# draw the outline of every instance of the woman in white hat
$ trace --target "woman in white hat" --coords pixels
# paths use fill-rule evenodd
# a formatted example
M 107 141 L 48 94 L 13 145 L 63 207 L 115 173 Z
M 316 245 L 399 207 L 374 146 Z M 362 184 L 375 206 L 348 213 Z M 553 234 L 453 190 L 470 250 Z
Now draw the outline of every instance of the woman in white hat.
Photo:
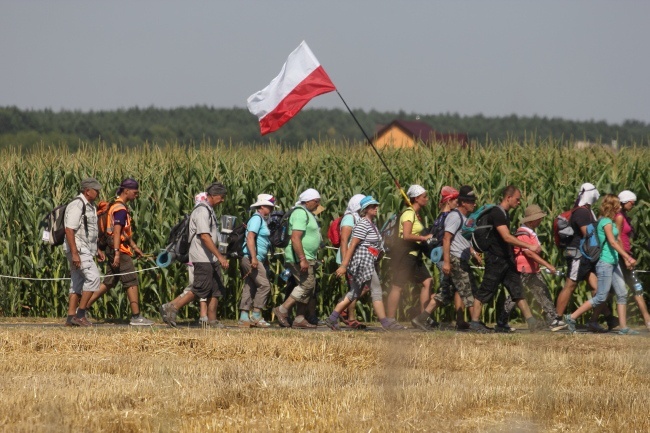
M 421 235 L 425 228 L 420 216 L 420 211 L 428 204 L 429 198 L 425 189 L 419 185 L 411 185 L 407 192 L 411 205 L 402 212 L 399 221 L 399 237 L 405 241 L 404 246 L 391 260 L 392 285 L 387 300 L 387 317 L 395 319 L 403 288 L 408 284 L 421 285 L 419 314 L 423 311 L 430 298 L 430 292 L 432 281 L 431 275 L 424 262 L 420 244 L 431 238 L 433 234 Z
M 635 232 L 631 224 L 631 220 L 627 213 L 634 207 L 637 200 L 636 196 L 632 191 L 624 190 L 618 196 L 621 205 L 621 209 L 616 215 L 614 219 L 619 235 L 619 239 L 625 252 L 631 255 L 631 241 L 635 236 Z M 643 317 L 647 329 L 650 330 L 650 316 L 643 294 L 643 287 L 636 281 L 631 270 L 626 267 L 623 256 L 619 255 L 619 264 L 623 274 L 626 284 L 634 291 L 633 295 L 636 302 Z
M 364 288 L 369 285 L 373 308 L 378 319 L 385 330 L 400 330 L 404 328 L 394 320 L 386 317 L 382 296 L 382 290 L 377 271 L 378 261 L 383 252 L 383 244 L 379 230 L 374 222 L 377 216 L 379 203 L 371 196 L 366 196 L 361 200 L 359 214 L 361 218 L 355 225 L 352 232 L 350 244 L 336 273 L 339 277 L 347 274 L 350 290 L 325 321 L 326 325 L 335 330 L 339 330 L 338 319 L 343 311 L 360 296 Z
M 268 194 L 258 194 L 256 202 L 250 206 L 256 211 L 246 224 L 246 238 L 243 250 L 244 255 L 240 260 L 240 268 L 244 281 L 240 306 L 240 318 L 238 324 L 242 327 L 254 327 L 267 328 L 271 325 L 263 319 L 261 311 L 265 308 L 270 292 L 271 286 L 267 276 L 267 270 L 265 265 L 270 247 L 270 232 L 266 220 L 275 206 L 275 198 Z

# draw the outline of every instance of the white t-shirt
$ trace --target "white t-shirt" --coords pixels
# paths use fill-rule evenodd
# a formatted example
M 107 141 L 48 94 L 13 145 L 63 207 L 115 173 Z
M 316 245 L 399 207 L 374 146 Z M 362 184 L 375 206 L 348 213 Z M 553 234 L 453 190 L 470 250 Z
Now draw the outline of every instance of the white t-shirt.
M 453 236 L 450 246 L 450 254 L 462 260 L 469 260 L 471 256 L 470 251 L 471 244 L 469 242 L 460 232 L 463 225 L 467 218 L 460 211 L 454 210 L 449 213 L 445 219 L 444 226 L 445 232 L 450 232 Z
M 189 237 L 191 240 L 189 252 L 189 261 L 195 263 L 212 263 L 216 261 L 216 256 L 203 244 L 200 235 L 205 233 L 209 233 L 213 243 L 216 245 L 218 241 L 218 229 L 216 216 L 213 209 L 206 204 L 199 203 L 195 207 L 192 212 L 189 225 Z

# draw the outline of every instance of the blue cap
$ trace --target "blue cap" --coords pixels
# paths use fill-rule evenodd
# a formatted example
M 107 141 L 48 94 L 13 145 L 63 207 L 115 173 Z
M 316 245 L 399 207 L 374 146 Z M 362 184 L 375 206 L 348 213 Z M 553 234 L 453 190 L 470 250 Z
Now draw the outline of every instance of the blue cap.
M 367 206 L 372 205 L 379 205 L 379 202 L 375 200 L 372 196 L 365 196 L 360 202 L 360 210 L 364 210 Z

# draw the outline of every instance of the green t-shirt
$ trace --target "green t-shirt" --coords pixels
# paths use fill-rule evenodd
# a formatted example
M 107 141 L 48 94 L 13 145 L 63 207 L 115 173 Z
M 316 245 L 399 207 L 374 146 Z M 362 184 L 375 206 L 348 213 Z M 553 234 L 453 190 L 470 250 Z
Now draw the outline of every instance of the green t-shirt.
M 288 231 L 288 235 L 291 236 L 293 230 L 298 230 L 303 232 L 301 240 L 305 256 L 308 261 L 316 260 L 319 247 L 320 249 L 321 238 L 320 229 L 314 215 L 302 206 L 298 206 L 292 213 L 289 219 Z M 291 240 L 285 250 L 285 261 L 292 263 L 298 262 L 294 256 Z
M 604 228 L 607 225 L 611 223 L 614 237 L 618 237 L 618 229 L 617 227 L 610 218 L 602 217 L 599 221 L 597 227 L 597 233 L 598 237 L 601 247 L 601 252 L 600 259 L 606 263 L 614 265 L 618 263 L 618 253 L 607 240 Z

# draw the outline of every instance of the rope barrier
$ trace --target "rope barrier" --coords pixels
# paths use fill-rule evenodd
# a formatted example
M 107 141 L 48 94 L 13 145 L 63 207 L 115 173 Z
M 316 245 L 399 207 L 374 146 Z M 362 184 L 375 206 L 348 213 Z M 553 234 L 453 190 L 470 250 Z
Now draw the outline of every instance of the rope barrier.
M 20 277 L 4 275 L 0 275 L 0 278 L 13 279 L 17 280 L 40 281 L 57 281 L 72 280 L 68 277 L 56 278 L 40 278 L 24 277 Z M 147 268 L 130 272 L 114 274 L 104 275 L 101 276 L 101 279 L 108 277 L 128 275 L 136 273 L 139 273 L 154 269 L 161 268 L 158 266 L 155 266 Z

